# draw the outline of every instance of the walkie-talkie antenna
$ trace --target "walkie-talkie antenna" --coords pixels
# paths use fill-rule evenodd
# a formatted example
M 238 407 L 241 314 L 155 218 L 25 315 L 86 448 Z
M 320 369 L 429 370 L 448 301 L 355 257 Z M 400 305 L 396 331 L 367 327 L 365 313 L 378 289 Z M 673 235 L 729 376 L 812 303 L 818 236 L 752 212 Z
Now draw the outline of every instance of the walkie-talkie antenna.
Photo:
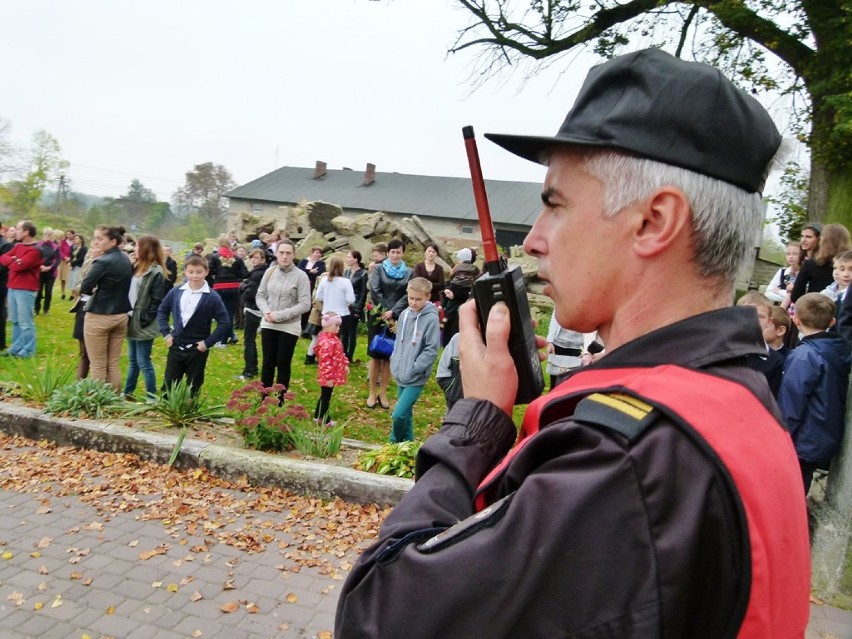
M 483 339 L 486 338 L 486 326 L 491 308 L 498 303 L 506 304 L 510 320 L 510 330 L 508 338 L 508 348 L 514 362 L 518 377 L 518 386 L 515 400 L 516 404 L 528 403 L 540 395 L 544 387 L 544 380 L 522 272 L 518 265 L 509 266 L 506 260 L 501 259 L 497 246 L 472 125 L 462 129 L 470 167 L 473 189 L 481 231 L 486 272 L 475 280 L 473 290 Z
M 477 209 L 483 246 L 485 269 L 489 274 L 498 274 L 503 270 L 498 250 L 485 187 L 473 126 L 465 126 L 462 130 L 470 168 L 474 196 Z

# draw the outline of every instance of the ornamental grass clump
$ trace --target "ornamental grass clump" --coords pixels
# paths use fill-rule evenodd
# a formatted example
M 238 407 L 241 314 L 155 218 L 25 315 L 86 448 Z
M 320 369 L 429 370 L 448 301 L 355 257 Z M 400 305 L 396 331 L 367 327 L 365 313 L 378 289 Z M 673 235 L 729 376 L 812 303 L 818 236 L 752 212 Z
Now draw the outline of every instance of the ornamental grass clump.
M 109 414 L 119 412 L 123 407 L 123 401 L 121 397 L 109 383 L 91 378 L 86 378 L 55 390 L 51 395 L 44 408 L 45 412 L 53 415 L 80 418 L 88 418 L 99 419 Z
M 412 441 L 385 444 L 377 449 L 365 452 L 359 455 L 358 463 L 360 470 L 380 474 L 408 478 L 413 478 L 415 469 L 416 457 L 420 447 L 420 442 Z
M 146 426 L 148 429 L 179 428 L 180 432 L 167 463 L 171 466 L 175 463 L 190 426 L 200 427 L 202 422 L 211 422 L 224 416 L 223 406 L 208 404 L 206 396 L 193 392 L 193 388 L 183 378 L 169 386 L 161 396 L 152 404 L 147 404 L 131 409 L 125 413 L 126 417 L 142 414 L 151 414 L 167 423 Z
M 280 451 L 292 449 L 294 445 L 291 435 L 291 422 L 308 418 L 308 413 L 302 405 L 291 403 L 295 396 L 292 392 L 285 392 L 285 386 L 278 384 L 265 388 L 261 381 L 254 381 L 232 392 L 226 408 L 233 417 L 235 429 L 242 435 L 246 447 L 264 451 Z
M 4 370 L 3 377 L 15 383 L 21 396 L 26 400 L 40 404 L 46 403 L 55 391 L 71 383 L 76 369 L 76 362 L 68 363 L 49 363 L 33 358 L 1 358 Z
M 290 425 L 290 435 L 295 447 L 303 456 L 324 459 L 337 456 L 341 448 L 343 437 L 343 424 L 323 423 L 319 419 L 310 418 L 306 413 L 304 418 L 293 421 Z

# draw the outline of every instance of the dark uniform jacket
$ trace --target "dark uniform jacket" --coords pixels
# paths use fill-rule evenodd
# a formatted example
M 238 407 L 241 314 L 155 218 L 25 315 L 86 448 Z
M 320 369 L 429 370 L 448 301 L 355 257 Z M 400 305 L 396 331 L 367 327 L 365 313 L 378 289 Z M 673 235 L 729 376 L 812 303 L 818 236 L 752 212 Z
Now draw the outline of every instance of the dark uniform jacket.
M 734 308 L 706 313 L 647 334 L 611 352 L 588 371 L 616 376 L 626 369 L 649 369 L 670 364 L 693 370 L 745 395 L 762 426 L 787 453 L 782 466 L 791 517 L 768 544 L 774 558 L 783 543 L 795 576 L 778 580 L 783 596 L 751 588 L 751 566 L 761 564 L 767 531 L 751 539 L 742 496 L 715 452 L 695 431 L 661 410 L 585 411 L 566 416 L 544 410 L 535 425 L 541 430 L 520 447 L 487 491 L 487 508 L 478 512 L 475 496 L 486 475 L 501 461 L 515 440 L 516 429 L 506 414 L 488 401 L 461 399 L 447 415 L 442 430 L 420 448 L 416 483 L 383 523 L 377 543 L 361 556 L 345 584 L 338 604 L 335 637 L 453 637 L 708 638 L 737 637 L 753 599 L 758 613 L 766 600 L 797 602 L 789 619 L 770 619 L 771 637 L 802 637 L 807 622 L 809 571 L 805 510 L 794 454 L 764 377 L 744 365 L 746 356 L 766 352 L 752 309 Z M 743 409 L 735 404 L 711 408 L 696 401 L 693 410 L 726 424 Z M 629 440 L 608 426 L 613 413 L 637 434 Z M 599 407 L 605 408 L 610 396 L 603 394 Z

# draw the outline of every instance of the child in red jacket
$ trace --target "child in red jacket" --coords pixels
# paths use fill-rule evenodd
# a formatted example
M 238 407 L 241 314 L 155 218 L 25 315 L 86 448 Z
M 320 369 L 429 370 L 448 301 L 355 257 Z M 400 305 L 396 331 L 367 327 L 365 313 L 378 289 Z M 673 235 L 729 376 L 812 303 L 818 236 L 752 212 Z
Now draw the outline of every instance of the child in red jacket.
M 321 389 L 321 395 L 317 403 L 315 411 L 315 419 L 319 420 L 328 425 L 335 425 L 330 419 L 328 411 L 333 388 L 346 383 L 349 370 L 349 364 L 344 352 L 343 347 L 338 335 L 342 321 L 341 317 L 335 313 L 327 313 L 322 316 L 321 322 L 322 328 L 315 347 L 315 353 L 318 359 L 318 379 Z

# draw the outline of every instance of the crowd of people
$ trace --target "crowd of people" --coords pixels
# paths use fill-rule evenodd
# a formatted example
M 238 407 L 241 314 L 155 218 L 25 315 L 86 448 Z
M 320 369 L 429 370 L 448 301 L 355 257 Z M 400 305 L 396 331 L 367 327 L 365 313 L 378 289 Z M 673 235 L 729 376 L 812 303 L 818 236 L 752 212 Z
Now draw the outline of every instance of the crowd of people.
M 478 270 L 474 265 L 475 249 L 463 249 L 456 255 L 458 263 L 446 279 L 435 243 L 425 246 L 423 261 L 410 268 L 404 261 L 405 245 L 399 240 L 376 244 L 368 267 L 357 249 L 325 260 L 321 247 L 311 247 L 307 258 L 295 261 L 296 245 L 282 233 L 265 234 L 242 245 L 233 231 L 221 236 L 208 254 L 203 243 L 194 244 L 178 266 L 171 248 L 149 234 L 131 238 L 123 227 L 98 226 L 90 241 L 72 229 L 65 231 L 43 230 L 40 242 L 34 223 L 24 220 L 2 232 L 0 275 L 3 356 L 29 358 L 36 353 L 35 315 L 50 313 L 56 279 L 60 279 L 62 300 L 70 299 L 75 320 L 71 336 L 78 342 L 77 379 L 89 377 L 107 382 L 129 401 L 155 402 L 164 391 L 183 377 L 196 394 L 203 384 L 209 350 L 239 343 L 237 328 L 242 328 L 243 369 L 236 379 L 245 382 L 259 377 L 264 387 L 290 387 L 294 353 L 300 337 L 310 339 L 304 365 L 316 365 L 320 389 L 315 418 L 331 423 L 331 390 L 347 381 L 363 321 L 367 326 L 368 351 L 366 407 L 391 409 L 388 393 L 391 377 L 397 382 L 398 398 L 391 418 L 390 441 L 413 440 L 413 406 L 428 380 L 441 345 L 441 335 L 458 331 L 457 309 L 467 297 Z M 156 338 L 163 337 L 167 350 L 163 380 L 158 384 L 152 357 Z M 452 395 L 460 394 L 459 366 L 449 373 L 439 366 L 439 379 L 448 376 L 457 381 Z M 382 351 L 368 346 L 380 334 L 388 347 Z M 13 339 L 6 345 L 7 308 Z M 127 369 L 122 373 L 120 361 L 126 342 Z

